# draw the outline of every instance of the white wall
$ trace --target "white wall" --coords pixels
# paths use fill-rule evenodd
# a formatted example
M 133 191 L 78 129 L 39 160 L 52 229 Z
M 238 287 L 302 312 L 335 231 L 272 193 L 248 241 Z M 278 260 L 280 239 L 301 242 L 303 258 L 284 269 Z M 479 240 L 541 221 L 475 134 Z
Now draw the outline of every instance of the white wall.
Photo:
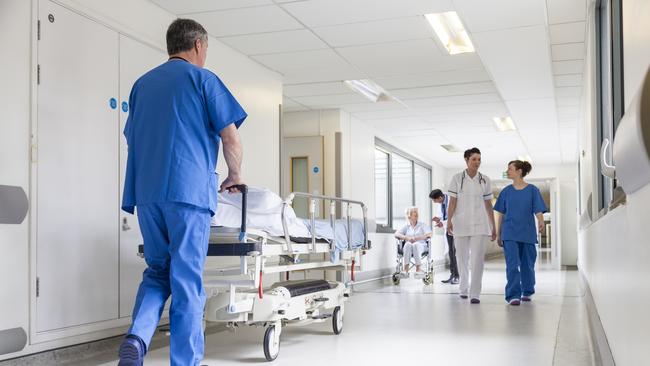
M 594 223 L 579 232 L 579 266 L 589 285 L 616 364 L 620 366 L 647 364 L 648 360 L 647 346 L 650 342 L 650 319 L 647 315 L 647 306 L 650 302 L 650 240 L 650 227 L 648 223 L 647 208 L 650 201 L 650 185 L 632 194 L 627 196 L 627 204 L 617 208 L 599 219 L 594 215 Z M 623 2 L 624 74 L 625 102 L 627 106 L 641 82 L 643 76 L 650 65 L 650 22 L 650 3 L 645 0 L 627 0 Z M 581 200 L 585 208 L 588 201 L 589 193 L 597 191 L 597 152 L 595 107 L 595 78 L 594 31 L 592 26 L 589 33 L 587 71 L 585 77 L 587 88 L 583 103 L 584 120 L 580 130 L 581 148 L 586 154 L 582 159 L 582 179 Z M 592 199 L 595 214 L 597 210 L 595 193 Z
M 0 47 L 11 52 L 11 57 L 4 58 L 0 70 L 0 101 L 3 113 L 0 123 L 0 184 L 21 186 L 29 194 L 30 167 L 29 156 L 30 151 L 31 87 L 35 72 L 32 62 L 37 57 L 32 52 L 32 42 L 35 38 L 35 24 L 32 20 L 32 6 L 38 2 L 23 0 L 2 0 L 0 4 Z M 245 154 L 243 170 L 247 183 L 279 190 L 279 105 L 282 99 L 281 75 L 267 69 L 214 39 L 210 39 L 207 67 L 216 72 L 231 90 L 249 114 L 249 118 L 240 131 L 243 139 Z M 22 326 L 30 334 L 30 309 L 34 284 L 30 252 L 29 221 L 19 225 L 0 225 L 0 291 L 5 301 L 0 301 L 0 330 Z M 165 50 L 165 30 L 175 17 L 147 0 L 118 0 L 109 2 L 100 0 L 62 0 L 58 3 L 96 20 L 105 25 L 161 50 Z M 21 355 L 88 341 L 122 333 L 129 319 L 98 324 L 91 332 L 72 329 L 67 330 L 69 337 L 37 343 L 30 339 L 31 344 L 20 353 L 0 355 L 0 360 Z M 219 164 L 220 173 L 224 174 L 223 164 Z
M 29 162 L 30 78 L 31 74 L 30 53 L 30 37 L 31 29 L 29 20 L 31 9 L 29 1 L 14 0 L 0 2 L 0 46 L 6 50 L 11 50 L 11 56 L 4 59 L 0 68 L 0 106 L 2 113 L 0 120 L 0 184 L 18 186 L 28 192 L 30 166 Z M 13 328 L 20 327 L 29 333 L 29 272 L 28 259 L 29 248 L 28 243 L 29 223 L 27 219 L 20 225 L 0 225 L 0 290 L 1 297 L 0 306 L 0 331 Z

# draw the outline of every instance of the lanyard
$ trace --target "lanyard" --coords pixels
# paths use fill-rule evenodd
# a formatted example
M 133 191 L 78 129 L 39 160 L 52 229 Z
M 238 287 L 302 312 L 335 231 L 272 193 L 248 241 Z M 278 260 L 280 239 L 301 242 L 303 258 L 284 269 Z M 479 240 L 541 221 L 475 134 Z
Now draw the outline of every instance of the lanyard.
M 168 61 L 170 61 L 174 59 L 176 59 L 184 61 L 189 63 L 190 62 L 186 59 L 179 56 L 173 56 L 169 58 Z

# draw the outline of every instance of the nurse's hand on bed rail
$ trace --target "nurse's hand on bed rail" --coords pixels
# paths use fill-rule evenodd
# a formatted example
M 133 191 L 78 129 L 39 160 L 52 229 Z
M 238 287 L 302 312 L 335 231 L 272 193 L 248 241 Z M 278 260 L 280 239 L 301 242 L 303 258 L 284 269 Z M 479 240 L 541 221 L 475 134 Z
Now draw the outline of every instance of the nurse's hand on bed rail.
M 227 190 L 231 193 L 239 193 L 240 191 L 239 187 L 237 186 L 242 186 L 243 184 L 243 180 L 241 177 L 237 176 L 232 176 L 230 175 L 221 183 L 219 192 L 221 193 Z

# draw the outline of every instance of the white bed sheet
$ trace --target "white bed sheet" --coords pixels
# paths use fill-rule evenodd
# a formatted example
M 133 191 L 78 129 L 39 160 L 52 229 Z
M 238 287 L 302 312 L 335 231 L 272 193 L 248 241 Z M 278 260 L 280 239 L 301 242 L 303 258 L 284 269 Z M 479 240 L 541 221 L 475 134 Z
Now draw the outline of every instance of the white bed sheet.
M 255 187 L 249 187 L 247 199 L 247 227 L 263 230 L 272 236 L 283 236 L 282 217 L 283 201 L 281 197 L 268 189 Z M 237 228 L 241 226 L 241 219 L 242 195 L 238 193 L 234 194 L 226 192 L 222 193 L 218 193 L 218 199 L 217 210 L 212 219 L 211 225 Z M 311 237 L 310 231 L 307 227 L 296 215 L 292 207 L 288 205 L 286 212 L 289 232 L 292 237 Z

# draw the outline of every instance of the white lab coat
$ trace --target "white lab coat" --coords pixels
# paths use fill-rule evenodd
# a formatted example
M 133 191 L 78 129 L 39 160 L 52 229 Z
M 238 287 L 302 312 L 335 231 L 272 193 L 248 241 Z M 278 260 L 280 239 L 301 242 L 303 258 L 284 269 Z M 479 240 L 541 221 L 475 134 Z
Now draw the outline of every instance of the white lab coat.
M 492 229 L 485 207 L 485 202 L 493 199 L 491 182 L 490 178 L 479 172 L 472 178 L 465 171 L 455 174 L 450 183 L 448 190 L 449 196 L 456 198 L 456 208 L 452 220 L 454 237 L 485 235 L 491 235 Z
M 488 241 L 492 231 L 492 226 L 485 207 L 485 202 L 493 199 L 491 182 L 489 178 L 479 172 L 472 178 L 464 171 L 454 175 L 449 186 L 449 195 L 456 198 L 456 208 L 452 219 L 458 266 L 460 277 L 459 291 L 461 295 L 478 299 L 481 294 L 485 252 Z

